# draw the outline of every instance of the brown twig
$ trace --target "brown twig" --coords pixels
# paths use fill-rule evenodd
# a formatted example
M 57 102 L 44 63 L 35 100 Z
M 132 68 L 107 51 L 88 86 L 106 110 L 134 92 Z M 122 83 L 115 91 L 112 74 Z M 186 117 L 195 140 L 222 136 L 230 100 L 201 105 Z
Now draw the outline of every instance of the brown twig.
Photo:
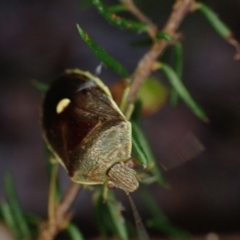
M 157 30 L 157 26 L 145 15 L 137 8 L 133 1 L 134 0 L 120 0 L 127 10 L 130 12 L 138 19 L 142 22 L 148 25 L 148 32 L 150 36 L 151 37 L 155 37 Z
M 161 40 L 153 43 L 153 44 L 151 48 L 142 58 L 139 62 L 137 67 L 134 73 L 133 79 L 133 83 L 130 89 L 130 92 L 128 100 L 130 103 L 135 101 L 139 89 L 144 81 L 150 74 L 152 70 L 153 64 L 157 61 L 158 57 L 162 54 L 164 50 L 168 45 L 169 43 L 165 40 L 163 39 Z M 184 18 L 188 13 L 190 11 L 192 7 L 195 2 L 194 0 L 176 0 L 175 4 L 174 4 L 172 12 L 163 30 L 165 32 L 174 37 L 179 26 L 182 22 Z
M 71 214 L 69 211 L 70 208 L 77 196 L 81 188 L 81 184 L 71 183 L 68 188 L 64 196 L 61 201 L 56 208 L 54 218 L 43 224 L 40 228 L 40 233 L 38 239 L 39 240 L 52 240 L 57 235 L 59 231 L 63 230 L 67 225 L 68 223 L 71 218 Z

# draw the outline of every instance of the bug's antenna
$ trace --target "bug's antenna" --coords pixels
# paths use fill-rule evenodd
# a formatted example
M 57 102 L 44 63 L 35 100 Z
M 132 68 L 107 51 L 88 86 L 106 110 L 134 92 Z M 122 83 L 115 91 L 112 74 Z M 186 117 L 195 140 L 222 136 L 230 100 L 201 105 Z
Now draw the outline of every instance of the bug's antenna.
M 133 201 L 133 200 L 130 195 L 130 194 L 127 193 L 127 195 L 129 199 L 132 209 L 135 221 L 136 226 L 137 228 L 138 236 L 139 240 L 149 240 L 149 237 L 144 225 L 142 221 L 139 213 L 134 202 Z

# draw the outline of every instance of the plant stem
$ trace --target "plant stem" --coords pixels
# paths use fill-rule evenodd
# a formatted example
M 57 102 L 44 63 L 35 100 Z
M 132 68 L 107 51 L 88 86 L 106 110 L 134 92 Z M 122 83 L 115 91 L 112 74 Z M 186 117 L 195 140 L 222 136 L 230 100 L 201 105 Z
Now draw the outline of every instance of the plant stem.
M 139 62 L 134 74 L 133 78 L 133 82 L 131 88 L 130 87 L 130 92 L 128 100 L 130 103 L 135 101 L 137 96 L 138 91 L 142 84 L 145 80 L 150 74 L 153 68 L 153 66 L 156 61 L 163 52 L 168 45 L 170 43 L 164 39 L 159 40 L 161 41 L 154 42 L 152 46 L 149 51 L 145 54 Z M 176 0 L 169 18 L 165 26 L 162 31 L 167 33 L 172 36 L 175 36 L 177 30 L 179 26 L 182 22 L 185 16 L 190 12 L 192 7 L 195 2 L 194 0 Z
M 71 183 L 68 188 L 64 196 L 61 201 L 56 208 L 55 215 L 51 217 L 53 218 L 47 222 L 43 223 L 40 227 L 40 232 L 38 238 L 38 240 L 53 240 L 56 235 L 67 226 L 68 223 L 71 218 L 71 214 L 69 211 L 70 208 L 77 196 L 80 190 L 82 185 L 75 183 Z
M 157 26 L 145 15 L 137 8 L 133 1 L 134 0 L 120 0 L 127 10 L 130 12 L 138 19 L 143 23 L 147 24 L 149 26 L 148 31 L 150 37 L 155 37 L 155 36 L 157 32 Z

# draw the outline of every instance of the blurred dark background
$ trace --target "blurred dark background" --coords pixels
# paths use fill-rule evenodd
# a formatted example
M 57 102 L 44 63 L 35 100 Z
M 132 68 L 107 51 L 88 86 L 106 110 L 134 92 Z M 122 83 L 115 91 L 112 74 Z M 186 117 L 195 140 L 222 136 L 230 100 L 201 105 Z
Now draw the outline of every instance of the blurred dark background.
M 111 26 L 99 15 L 94 7 L 79 9 L 80 1 L 72 0 L 27 1 L 3 0 L 0 4 L 0 110 L 0 198 L 4 198 L 3 177 L 5 172 L 9 171 L 14 179 L 22 206 L 26 212 L 46 217 L 47 209 L 48 181 L 45 165 L 43 141 L 41 135 L 40 114 L 42 94 L 30 84 L 35 79 L 48 83 L 66 68 L 79 68 L 94 72 L 99 62 L 79 37 L 76 28 L 76 23 L 80 24 L 97 42 L 132 72 L 147 48 L 132 48 L 129 42 L 145 38 L 145 34 L 138 34 Z M 193 233 L 221 232 L 231 233 L 240 231 L 240 62 L 233 60 L 235 49 L 219 37 L 200 13 L 193 13 L 186 18 L 180 29 L 184 36 L 183 42 L 184 50 L 184 65 L 183 78 L 192 95 L 205 110 L 210 120 L 209 124 L 201 123 L 182 102 L 175 110 L 167 105 L 157 114 L 143 120 L 143 127 L 158 160 L 169 159 L 174 148 L 190 131 L 205 145 L 205 152 L 188 162 L 163 173 L 172 188 L 167 190 L 154 184 L 149 187 L 162 209 L 173 223 Z M 204 1 L 212 7 L 232 30 L 236 38 L 240 41 L 240 0 L 220 1 Z M 96 235 L 90 193 L 82 190 L 74 207 L 80 227 L 86 235 Z M 169 15 L 173 1 L 154 0 L 148 1 L 137 1 L 140 8 L 161 28 Z M 104 68 L 100 77 L 110 86 L 120 78 L 109 69 Z M 138 192 L 133 195 L 143 219 L 148 217 L 148 211 L 143 203 L 138 200 Z M 69 179 L 61 169 L 61 182 L 63 190 L 67 187 Z M 127 200 L 123 192 L 117 191 L 118 197 L 128 206 Z M 130 216 L 132 211 L 127 207 Z

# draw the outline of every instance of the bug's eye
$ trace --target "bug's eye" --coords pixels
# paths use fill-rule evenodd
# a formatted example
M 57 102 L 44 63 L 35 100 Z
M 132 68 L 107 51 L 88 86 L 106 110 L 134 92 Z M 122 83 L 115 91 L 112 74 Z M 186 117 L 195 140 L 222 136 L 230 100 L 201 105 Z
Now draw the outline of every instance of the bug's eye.
M 136 165 L 134 161 L 130 159 L 130 160 L 127 161 L 126 164 L 129 168 L 135 168 Z
M 108 181 L 107 186 L 110 190 L 111 189 L 115 188 L 115 185 L 112 181 Z

